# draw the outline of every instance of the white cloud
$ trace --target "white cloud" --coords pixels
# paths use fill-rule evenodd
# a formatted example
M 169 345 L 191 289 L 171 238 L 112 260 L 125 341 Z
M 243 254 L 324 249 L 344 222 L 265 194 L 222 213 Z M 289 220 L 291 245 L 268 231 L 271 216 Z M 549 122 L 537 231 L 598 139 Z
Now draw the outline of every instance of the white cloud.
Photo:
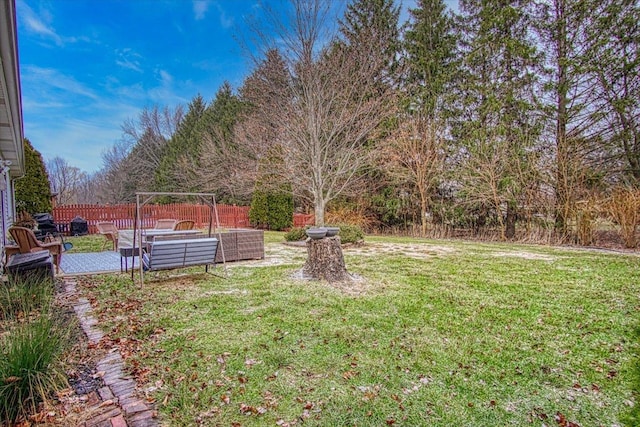
M 17 3 L 18 11 L 18 16 L 21 17 L 27 31 L 38 35 L 46 39 L 51 39 L 60 47 L 63 43 L 63 38 L 57 34 L 53 28 L 44 21 L 52 19 L 48 13 L 43 13 L 42 17 L 37 15 L 24 1 L 20 1 Z
M 45 68 L 34 66 L 25 66 L 22 70 L 23 87 L 25 82 L 32 86 L 30 89 L 36 88 L 43 95 L 47 94 L 53 96 L 50 89 L 55 89 L 62 90 L 66 95 L 73 94 L 95 99 L 99 99 L 97 95 L 94 91 L 75 79 L 62 73 L 55 69 L 49 68 Z
M 116 50 L 116 55 L 119 57 L 116 60 L 116 64 L 124 68 L 130 69 L 142 73 L 143 70 L 138 59 L 143 57 L 131 49 L 127 48 Z
M 159 78 L 160 76 L 160 81 L 161 85 L 167 87 L 167 86 L 171 86 L 173 82 L 173 76 L 168 72 L 164 70 L 158 70 Z
M 136 116 L 140 110 L 138 106 L 104 100 L 103 102 L 92 104 L 89 112 L 76 110 L 73 115 L 69 115 L 65 109 L 53 110 L 49 116 L 40 115 L 36 119 L 26 118 L 25 123 L 25 135 L 42 155 L 46 161 L 58 156 L 68 161 L 70 165 L 77 167 L 86 172 L 94 172 L 101 168 L 102 164 L 101 154 L 112 147 L 122 136 L 121 126 L 127 118 Z
M 218 3 L 214 3 L 219 13 L 219 17 L 220 25 L 225 29 L 229 29 L 234 24 L 234 20 L 233 17 L 228 17 L 224 9 Z
M 201 20 L 205 18 L 209 5 L 209 1 L 207 0 L 194 0 L 193 3 L 193 10 L 195 15 L 195 19 L 197 20 Z

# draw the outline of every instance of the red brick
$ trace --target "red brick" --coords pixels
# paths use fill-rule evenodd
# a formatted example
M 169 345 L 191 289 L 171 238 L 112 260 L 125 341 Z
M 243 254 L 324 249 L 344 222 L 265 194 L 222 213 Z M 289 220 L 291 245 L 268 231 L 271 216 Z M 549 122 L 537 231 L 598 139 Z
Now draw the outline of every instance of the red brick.
M 112 427 L 127 427 L 127 424 L 123 416 L 122 415 L 118 415 L 118 416 L 110 419 Z

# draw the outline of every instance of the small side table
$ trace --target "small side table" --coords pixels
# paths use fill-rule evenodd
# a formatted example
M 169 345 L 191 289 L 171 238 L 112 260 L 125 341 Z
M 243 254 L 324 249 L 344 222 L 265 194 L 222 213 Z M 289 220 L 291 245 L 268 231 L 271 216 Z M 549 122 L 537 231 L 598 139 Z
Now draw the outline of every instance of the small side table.
M 140 247 L 134 248 L 130 246 L 120 246 L 119 249 L 121 260 L 120 258 L 121 266 L 121 272 L 128 272 L 128 258 L 132 258 L 132 269 L 135 264 L 135 257 L 139 256 Z M 124 265 L 124 270 L 122 269 Z M 144 253 L 144 248 L 143 251 Z

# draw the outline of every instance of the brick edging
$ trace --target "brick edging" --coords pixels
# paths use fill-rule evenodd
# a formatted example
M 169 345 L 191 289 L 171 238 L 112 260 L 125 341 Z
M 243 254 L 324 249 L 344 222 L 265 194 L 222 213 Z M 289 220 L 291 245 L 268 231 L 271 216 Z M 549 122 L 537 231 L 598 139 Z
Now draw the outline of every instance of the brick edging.
M 98 361 L 96 365 L 98 372 L 104 372 L 103 380 L 105 385 L 98 390 L 99 402 L 90 408 L 91 417 L 79 426 L 83 427 L 157 427 L 156 413 L 152 405 L 137 397 L 135 391 L 136 385 L 135 380 L 127 376 L 123 371 L 124 363 L 118 347 L 113 347 L 105 357 Z M 64 291 L 66 295 L 78 297 L 73 304 L 73 308 L 77 315 L 81 327 L 91 344 L 98 344 L 104 336 L 103 332 L 97 328 L 97 320 L 93 317 L 91 305 L 87 299 L 79 296 L 76 288 L 77 282 L 76 277 L 64 277 Z

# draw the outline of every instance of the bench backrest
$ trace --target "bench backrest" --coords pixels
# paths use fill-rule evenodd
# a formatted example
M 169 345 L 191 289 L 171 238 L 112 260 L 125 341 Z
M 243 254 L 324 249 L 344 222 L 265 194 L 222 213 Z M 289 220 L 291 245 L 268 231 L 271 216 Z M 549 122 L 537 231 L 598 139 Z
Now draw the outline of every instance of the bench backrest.
M 150 252 L 144 259 L 145 267 L 149 270 L 157 270 L 179 268 L 198 265 L 207 265 L 214 264 L 216 254 L 218 247 L 218 239 L 214 238 L 201 238 L 197 239 L 183 239 L 177 240 L 155 241 L 151 244 Z

